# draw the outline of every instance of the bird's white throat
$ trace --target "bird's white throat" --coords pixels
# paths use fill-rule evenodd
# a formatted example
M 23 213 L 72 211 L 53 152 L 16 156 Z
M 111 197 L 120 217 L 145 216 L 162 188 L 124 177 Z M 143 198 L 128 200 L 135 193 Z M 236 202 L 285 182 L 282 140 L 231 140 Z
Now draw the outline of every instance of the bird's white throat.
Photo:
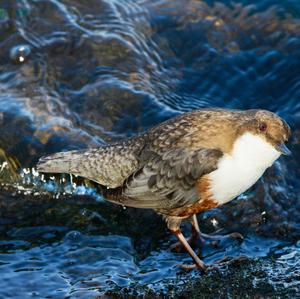
M 259 136 L 249 133 L 245 133 L 235 141 L 231 154 L 225 154 L 220 160 L 218 164 L 218 169 L 208 175 L 211 181 L 211 190 L 213 197 L 219 204 L 223 204 L 233 199 L 251 187 L 262 175 L 267 168 L 271 166 L 276 159 L 280 156 L 280 153 L 269 143 Z

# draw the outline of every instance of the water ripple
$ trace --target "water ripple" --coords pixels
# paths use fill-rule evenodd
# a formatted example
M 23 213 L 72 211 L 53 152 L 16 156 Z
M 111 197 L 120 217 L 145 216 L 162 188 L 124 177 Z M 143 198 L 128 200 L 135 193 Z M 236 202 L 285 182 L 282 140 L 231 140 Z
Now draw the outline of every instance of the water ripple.
M 246 0 L 239 4 L 230 1 L 162 0 L 92 0 L 88 3 L 72 0 L 16 0 L 0 6 L 1 51 L 0 56 L 0 217 L 0 249 L 1 297 L 64 297 L 95 297 L 113 290 L 130 288 L 143 291 L 147 288 L 168 293 L 172 285 L 182 285 L 202 274 L 181 274 L 176 264 L 189 261 L 188 255 L 176 255 L 167 250 L 173 240 L 157 216 L 146 212 L 106 205 L 91 183 L 76 178 L 39 176 L 33 168 L 40 156 L 56 151 L 98 146 L 106 142 L 133 135 L 182 112 L 201 107 L 260 108 L 272 110 L 285 118 L 291 125 L 294 134 L 289 144 L 295 156 L 277 162 L 257 185 L 232 203 L 200 215 L 202 229 L 206 232 L 225 233 L 237 230 L 245 233 L 245 241 L 241 243 L 231 242 L 219 248 L 204 248 L 205 262 L 211 262 L 228 255 L 245 255 L 252 259 L 277 258 L 279 274 L 268 264 L 266 271 L 270 273 L 272 287 L 284 282 L 290 288 L 298 287 L 296 280 L 284 276 L 291 268 L 297 277 L 298 244 L 294 245 L 300 237 L 299 197 L 300 129 L 300 7 L 298 1 L 265 0 L 255 4 Z

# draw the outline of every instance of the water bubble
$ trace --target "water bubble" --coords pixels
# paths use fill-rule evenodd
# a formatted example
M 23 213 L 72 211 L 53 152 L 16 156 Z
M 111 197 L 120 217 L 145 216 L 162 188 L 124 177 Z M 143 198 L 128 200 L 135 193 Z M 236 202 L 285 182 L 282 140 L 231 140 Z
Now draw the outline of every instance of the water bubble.
M 77 231 L 71 231 L 67 233 L 65 237 L 67 239 L 71 241 L 80 241 L 83 237 L 81 233 Z
M 4 169 L 5 168 L 9 165 L 8 164 L 5 160 L 1 165 L 0 167 L 0 171 L 1 173 Z
M 33 176 L 35 177 L 39 177 L 39 172 L 34 168 L 32 168 L 31 171 Z
M 211 221 L 211 222 L 215 228 L 216 227 L 217 227 L 219 223 L 214 217 Z
M 15 63 L 20 64 L 25 62 L 29 57 L 31 53 L 31 47 L 28 45 L 17 45 L 10 50 L 10 58 L 13 63 Z

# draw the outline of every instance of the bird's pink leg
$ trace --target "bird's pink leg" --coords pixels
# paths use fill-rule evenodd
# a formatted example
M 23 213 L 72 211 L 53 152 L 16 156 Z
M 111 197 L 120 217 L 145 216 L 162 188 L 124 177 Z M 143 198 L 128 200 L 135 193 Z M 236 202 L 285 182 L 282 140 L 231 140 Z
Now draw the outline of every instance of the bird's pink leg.
M 201 234 L 200 236 L 200 231 L 196 215 L 193 215 L 191 221 L 192 226 L 191 229 L 191 236 L 186 240 L 191 247 L 196 246 L 198 241 L 199 241 Z M 171 250 L 179 253 L 180 252 L 185 252 L 185 248 L 180 241 L 176 243 L 171 245 L 170 248 Z
M 200 237 L 200 230 L 198 222 L 196 215 L 195 213 L 192 217 L 191 224 L 192 222 L 191 237 L 194 238 L 199 239 Z
M 213 265 L 228 263 L 233 263 L 238 264 L 248 259 L 245 256 L 231 257 L 226 256 L 220 260 L 216 261 L 211 265 L 207 266 L 204 263 L 197 255 L 192 248 L 191 245 L 195 245 L 200 239 L 203 243 L 208 239 L 212 244 L 212 246 L 215 241 L 217 247 L 217 243 L 223 239 L 226 240 L 226 238 L 235 239 L 243 239 L 242 235 L 238 233 L 233 233 L 226 236 L 211 235 L 201 234 L 196 216 L 197 215 L 193 215 L 191 219 L 192 228 L 191 231 L 191 236 L 187 241 L 179 229 L 175 230 L 171 230 L 175 235 L 179 242 L 170 247 L 178 252 L 188 252 L 196 264 L 186 265 L 181 265 L 179 266 L 185 270 L 191 270 L 197 268 L 199 268 L 206 272 L 213 267 Z
M 243 236 L 239 233 L 235 232 L 227 235 L 209 235 L 201 232 L 199 228 L 199 226 L 196 215 L 194 214 L 191 219 L 191 225 L 192 223 L 191 231 L 191 235 L 187 240 L 187 241 L 191 247 L 195 247 L 198 245 L 199 247 L 199 240 L 201 240 L 200 247 L 201 249 L 201 243 L 203 244 L 202 245 L 208 241 L 210 245 L 214 247 L 218 247 L 220 242 L 223 240 L 225 241 L 228 240 L 243 240 Z M 180 253 L 185 251 L 185 249 L 180 241 L 176 243 L 171 245 L 170 248 L 173 251 Z
M 189 265 L 181 265 L 181 269 L 182 268 L 186 270 L 191 270 L 196 268 L 200 268 L 201 269 L 205 272 L 207 272 L 207 268 L 203 261 L 198 257 L 187 241 L 183 235 L 180 230 L 176 230 L 178 231 L 173 231 L 173 232 L 179 241 L 192 258 L 194 260 L 195 264 Z

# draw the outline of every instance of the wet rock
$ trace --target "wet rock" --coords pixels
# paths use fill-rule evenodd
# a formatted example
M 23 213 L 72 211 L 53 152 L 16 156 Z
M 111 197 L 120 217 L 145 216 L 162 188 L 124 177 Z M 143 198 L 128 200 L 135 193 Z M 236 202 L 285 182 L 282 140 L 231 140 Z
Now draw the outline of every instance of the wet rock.
M 0 4 L 0 30 L 1 34 L 0 73 L 0 237 L 2 284 L 0 297 L 10 297 L 15 289 L 38 296 L 69 296 L 123 298 L 189 298 L 237 298 L 296 297 L 299 292 L 297 262 L 299 258 L 296 242 L 300 235 L 299 175 L 300 98 L 299 5 L 295 2 L 281 2 L 277 8 L 271 8 L 273 1 L 262 1 L 254 5 L 215 3 L 200 1 L 167 0 L 163 1 L 90 1 L 88 5 L 75 0 L 31 2 L 20 0 Z M 191 262 L 188 255 L 171 253 L 168 248 L 174 240 L 159 216 L 150 211 L 127 209 L 103 202 L 92 184 L 78 180 L 71 181 L 64 176 L 40 176 L 32 168 L 40 156 L 57 151 L 99 146 L 109 141 L 134 135 L 176 114 L 196 108 L 216 106 L 235 108 L 264 108 L 277 112 L 291 124 L 294 133 L 290 146 L 295 156 L 278 161 L 255 187 L 235 201 L 199 216 L 201 230 L 207 233 L 224 234 L 237 231 L 245 235 L 243 242 L 228 241 L 217 248 L 203 246 L 204 262 L 212 262 L 229 254 L 233 256 L 245 255 L 251 260 L 240 265 L 231 265 L 204 276 L 199 272 L 181 273 L 176 265 L 183 262 Z M 184 225 L 184 234 L 189 235 L 189 225 Z M 69 294 L 71 284 L 73 293 Z

